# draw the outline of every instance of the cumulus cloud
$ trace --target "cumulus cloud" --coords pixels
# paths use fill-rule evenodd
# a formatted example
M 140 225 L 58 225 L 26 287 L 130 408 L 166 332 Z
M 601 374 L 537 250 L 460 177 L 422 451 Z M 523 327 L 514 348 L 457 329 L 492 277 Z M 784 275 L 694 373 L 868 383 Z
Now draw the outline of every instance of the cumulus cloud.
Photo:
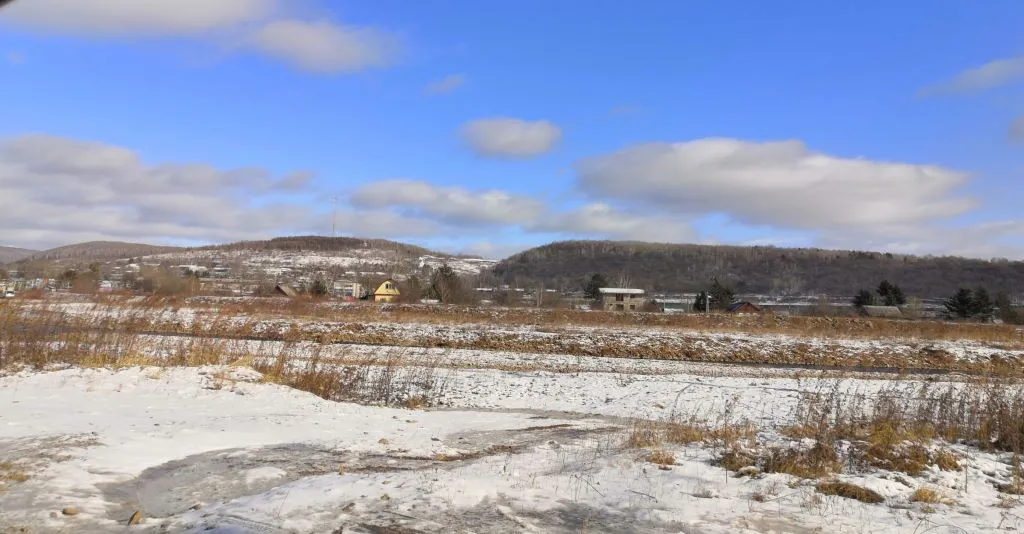
M 397 37 L 376 28 L 347 26 L 327 20 L 300 20 L 289 17 L 299 3 L 281 0 L 24 0 L 14 3 L 0 15 L 0 24 L 41 32 L 96 38 L 134 38 L 190 36 L 207 40 L 212 44 L 233 44 L 236 48 L 254 50 L 309 72 L 324 74 L 348 73 L 371 67 L 387 66 L 396 60 L 400 46 Z
M 1010 83 L 1020 79 L 1024 79 L 1024 56 L 995 60 L 980 66 L 966 70 L 958 74 L 951 79 L 922 89 L 919 96 L 935 96 L 946 94 L 979 91 L 989 89 Z
M 1024 116 L 1021 116 L 1014 121 L 1011 125 L 1009 131 L 1009 137 L 1012 139 L 1024 139 Z
M 310 175 L 297 172 L 279 179 L 260 168 L 222 169 L 210 165 L 191 163 L 147 163 L 136 153 L 124 147 L 43 135 L 28 135 L 0 140 L 0 235 L 10 244 L 38 248 L 95 239 L 159 242 L 193 241 L 214 242 L 264 238 L 282 234 L 321 233 L 330 226 L 331 214 L 298 200 L 280 200 L 278 192 L 286 188 L 291 196 L 310 192 L 303 189 Z M 424 236 L 439 232 L 440 225 L 431 221 L 413 220 L 392 212 L 345 209 L 338 214 L 338 230 L 361 235 Z
M 828 248 L 851 249 L 864 249 L 888 252 L 921 255 L 952 255 L 987 259 L 992 258 L 1010 258 L 1021 259 L 1024 251 L 1024 220 L 1004 220 L 957 226 L 943 225 L 896 225 L 859 231 L 850 231 L 841 233 L 829 232 L 819 237 L 818 244 Z
M 496 243 L 489 241 L 481 241 L 467 244 L 457 249 L 458 253 L 476 256 L 489 259 L 503 259 L 533 247 L 536 244 L 508 243 Z
M 493 157 L 526 158 L 542 155 L 552 149 L 561 137 L 561 129 L 550 121 L 542 120 L 532 121 L 514 118 L 499 117 L 471 121 L 463 125 L 461 132 L 463 139 L 478 156 Z
M 506 225 L 529 224 L 538 218 L 545 209 L 543 202 L 532 197 L 512 194 L 498 190 L 487 190 L 473 191 L 459 187 L 439 187 L 423 181 L 405 180 L 386 180 L 366 184 L 352 193 L 350 200 L 354 206 L 370 208 L 397 208 L 414 214 L 457 225 L 493 224 Z
M 58 33 L 91 36 L 141 36 L 195 34 L 224 28 L 270 16 L 279 4 L 277 0 L 104 0 L 25 0 L 12 3 L 0 16 L 1 21 L 37 30 Z
M 958 196 L 954 193 L 968 178 L 965 174 L 936 166 L 841 158 L 810 151 L 799 141 L 765 142 L 747 142 L 734 139 L 712 138 L 688 142 L 636 145 L 614 153 L 583 160 L 576 165 L 578 188 L 597 199 L 615 199 L 637 206 L 672 214 L 726 213 L 739 222 L 785 228 L 816 230 L 921 222 L 946 218 L 964 213 L 976 205 L 972 199 Z
M 304 70 L 319 73 L 342 73 L 358 71 L 370 67 L 379 67 L 389 65 L 396 59 L 399 46 L 396 37 L 376 29 L 344 26 L 324 20 L 310 22 L 297 20 L 276 20 L 253 31 L 245 41 L 246 45 Z
M 442 94 L 451 92 L 460 87 L 466 82 L 466 77 L 462 74 L 453 74 L 439 80 L 437 80 L 427 85 L 425 89 L 428 94 Z
M 688 242 L 696 240 L 696 234 L 689 224 L 676 218 L 665 216 L 638 216 L 618 210 L 608 204 L 599 202 L 586 205 L 578 209 L 565 212 L 551 212 L 535 225 L 530 227 L 533 231 L 566 233 L 590 237 L 663 242 Z

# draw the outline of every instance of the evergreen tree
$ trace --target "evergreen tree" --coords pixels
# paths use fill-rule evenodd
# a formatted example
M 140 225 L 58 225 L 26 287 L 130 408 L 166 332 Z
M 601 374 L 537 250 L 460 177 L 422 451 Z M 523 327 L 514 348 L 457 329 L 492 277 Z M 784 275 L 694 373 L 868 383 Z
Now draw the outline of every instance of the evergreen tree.
M 715 278 L 709 291 L 711 302 L 711 308 L 718 310 L 727 310 L 735 301 L 735 295 L 732 289 L 720 283 L 717 278 Z
M 700 292 L 697 296 L 694 302 L 693 307 L 693 311 L 699 313 L 705 312 L 708 299 L 708 294 L 705 292 Z
M 971 290 L 964 288 L 960 288 L 954 295 L 946 299 L 944 306 L 946 309 L 946 314 L 949 318 L 956 319 L 966 319 L 973 315 L 975 308 L 975 300 Z
M 891 283 L 887 280 L 883 280 L 879 285 L 876 291 L 880 298 L 880 301 L 886 306 L 902 306 L 906 304 L 906 298 L 899 286 Z
M 584 293 L 585 297 L 591 300 L 598 300 L 600 297 L 600 293 L 599 289 L 603 287 L 609 287 L 606 279 L 602 274 L 598 273 L 593 275 L 584 287 Z
M 869 306 L 874 305 L 875 301 L 874 295 L 869 291 L 865 289 L 861 289 L 853 299 L 853 304 L 856 308 L 860 309 L 865 306 Z
M 979 287 L 974 291 L 971 309 L 972 313 L 972 317 L 982 321 L 990 321 L 994 313 L 994 306 L 989 294 L 985 288 Z

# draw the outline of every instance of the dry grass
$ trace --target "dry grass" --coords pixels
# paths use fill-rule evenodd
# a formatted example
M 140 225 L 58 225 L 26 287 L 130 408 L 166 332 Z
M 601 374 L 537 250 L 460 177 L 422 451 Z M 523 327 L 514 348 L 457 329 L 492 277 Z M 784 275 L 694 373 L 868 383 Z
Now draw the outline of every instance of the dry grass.
M 1021 358 L 996 358 L 976 363 L 960 361 L 944 350 L 923 347 L 915 352 L 892 353 L 883 346 L 854 350 L 826 341 L 830 338 L 917 340 L 969 339 L 1003 347 L 1024 347 L 1024 331 L 1000 325 L 933 323 L 852 318 L 785 318 L 769 316 L 627 314 L 562 310 L 486 308 L 459 306 L 341 304 L 308 299 L 128 298 L 110 296 L 97 300 L 97 313 L 117 314 L 118 319 L 108 319 L 107 323 L 139 323 L 152 332 L 272 340 L 500 350 L 519 352 L 698 361 L 856 367 L 954 370 L 1024 376 Z M 671 335 L 678 330 L 780 334 L 817 339 L 814 346 L 765 344 L 755 348 L 723 338 L 709 351 L 705 339 Z M 640 344 L 632 337 L 636 331 L 578 332 L 579 326 L 641 328 L 646 339 Z M 489 325 L 518 326 L 559 335 L 553 336 L 531 336 L 516 332 L 485 331 Z M 163 312 L 184 309 L 201 317 L 190 326 Z M 412 335 L 401 323 L 435 325 Z M 601 335 L 601 343 L 593 343 L 593 335 Z M 47 304 L 33 303 L 37 312 Z
M 768 314 L 738 316 L 727 314 L 687 314 L 619 313 L 557 309 L 516 308 L 446 305 L 345 303 L 305 299 L 225 299 L 197 297 L 183 301 L 192 307 L 216 307 L 233 312 L 251 314 L 278 314 L 283 302 L 290 313 L 348 322 L 356 321 L 421 322 L 436 324 L 468 324 L 570 326 L 637 327 L 729 332 L 762 333 L 874 339 L 972 340 L 1024 346 L 1024 335 L 1012 326 L 974 323 L 953 323 L 941 321 L 914 321 L 851 317 L 784 317 Z
M 920 487 L 912 493 L 909 500 L 914 503 L 921 503 L 930 505 L 943 504 L 952 505 L 956 502 L 944 496 L 939 490 L 928 487 Z
M 961 469 L 958 455 L 935 443 L 943 441 L 975 446 L 983 450 L 1018 452 L 1024 449 L 1024 385 L 996 378 L 988 378 L 966 383 L 937 386 L 896 383 L 870 395 L 829 390 L 804 395 L 797 407 L 798 424 L 783 430 L 784 434 L 801 438 L 811 438 L 833 449 L 846 442 L 851 467 L 868 467 L 904 472 L 915 476 L 933 465 L 943 470 L 957 471 Z
M 809 449 L 775 448 L 769 449 L 766 455 L 761 458 L 758 466 L 763 472 L 788 474 L 799 478 L 816 479 L 839 472 L 842 467 L 836 452 L 832 447 L 818 442 Z
M 647 456 L 647 460 L 652 463 L 661 466 L 667 466 L 675 464 L 675 457 L 673 453 L 662 449 L 658 449 L 650 452 Z
M 961 471 L 960 457 L 954 453 L 944 449 L 940 449 L 932 454 L 932 460 L 937 467 L 944 471 Z
M 851 499 L 854 499 L 867 504 L 877 504 L 882 503 L 886 500 L 880 494 L 870 489 L 845 482 L 835 481 L 833 480 L 819 483 L 816 487 L 816 491 L 824 495 L 835 496 Z
M 646 420 L 637 420 L 632 424 L 628 430 L 624 446 L 631 449 L 642 449 L 662 446 L 664 442 L 663 426 L 657 422 Z
M 266 379 L 333 400 L 421 408 L 432 404 L 435 397 L 443 391 L 446 381 L 434 367 L 406 365 L 397 354 L 389 353 L 380 358 L 368 358 L 351 365 L 339 365 L 319 359 L 318 348 L 284 342 L 269 356 L 262 350 L 239 361 L 238 354 L 245 352 L 234 346 L 239 340 L 203 335 L 205 330 L 222 331 L 233 327 L 233 322 L 218 316 L 197 320 L 193 326 L 165 322 L 164 326 L 186 335 L 165 338 L 161 344 L 142 343 L 142 335 L 154 329 L 153 310 L 145 307 L 132 308 L 117 317 L 99 315 L 74 317 L 45 306 L 24 307 L 0 301 L 0 371 L 26 366 L 35 370 L 67 366 L 117 368 L 136 366 L 166 366 L 247 365 L 264 374 Z M 227 381 L 213 376 L 209 387 L 216 389 L 227 385 Z
M 665 422 L 663 431 L 665 442 L 679 444 L 687 444 L 700 442 L 707 443 L 720 443 L 728 445 L 741 440 L 753 440 L 757 434 L 757 429 L 750 423 L 745 421 L 733 424 L 711 425 L 692 422 L 671 422 Z
M 9 461 L 0 461 L 0 486 L 16 483 L 21 483 L 26 481 L 30 478 L 24 469 Z
M 723 421 L 713 424 L 698 421 L 697 417 L 690 417 L 684 421 L 674 420 L 662 421 L 634 420 L 628 429 L 624 446 L 633 449 L 660 447 L 666 444 L 686 445 L 696 443 L 717 446 L 729 447 L 742 440 L 752 441 L 757 434 L 757 429 L 748 421 L 733 423 L 726 421 L 727 417 L 723 417 Z
M 737 472 L 744 468 L 756 466 L 758 458 L 752 454 L 742 451 L 730 450 L 721 457 L 718 462 L 720 466 L 730 471 Z

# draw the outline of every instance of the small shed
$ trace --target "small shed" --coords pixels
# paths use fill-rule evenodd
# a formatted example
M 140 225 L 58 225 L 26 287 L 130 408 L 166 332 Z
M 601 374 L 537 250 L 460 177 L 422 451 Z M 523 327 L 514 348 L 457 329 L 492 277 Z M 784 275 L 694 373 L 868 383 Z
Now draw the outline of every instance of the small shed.
M 754 314 L 763 312 L 761 308 L 748 301 L 742 301 L 730 305 L 727 309 L 728 313 L 745 314 Z
M 876 318 L 902 318 L 902 311 L 896 306 L 862 306 L 860 312 L 866 316 Z
M 294 298 L 299 295 L 297 291 L 289 285 L 285 284 L 277 284 L 274 289 L 277 294 L 286 296 L 290 298 Z

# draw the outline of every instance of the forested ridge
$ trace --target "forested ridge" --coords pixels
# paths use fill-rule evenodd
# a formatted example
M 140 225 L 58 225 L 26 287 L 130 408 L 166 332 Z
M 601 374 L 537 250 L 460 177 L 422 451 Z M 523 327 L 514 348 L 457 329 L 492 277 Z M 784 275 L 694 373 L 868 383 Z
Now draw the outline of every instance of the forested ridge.
M 671 293 L 701 291 L 716 277 L 739 293 L 790 295 L 824 294 L 835 295 L 854 295 L 859 289 L 874 287 L 882 280 L 889 280 L 900 285 L 907 294 L 922 297 L 945 297 L 964 287 L 984 286 L 991 292 L 1017 295 L 1024 292 L 1024 261 L 984 260 L 955 257 L 925 257 L 873 252 L 708 245 L 672 244 L 613 241 L 564 241 L 533 248 L 505 259 L 494 266 L 494 273 L 500 282 L 525 287 L 540 285 L 563 289 L 581 288 L 591 274 L 602 273 L 613 284 L 624 283 L 653 292 Z

